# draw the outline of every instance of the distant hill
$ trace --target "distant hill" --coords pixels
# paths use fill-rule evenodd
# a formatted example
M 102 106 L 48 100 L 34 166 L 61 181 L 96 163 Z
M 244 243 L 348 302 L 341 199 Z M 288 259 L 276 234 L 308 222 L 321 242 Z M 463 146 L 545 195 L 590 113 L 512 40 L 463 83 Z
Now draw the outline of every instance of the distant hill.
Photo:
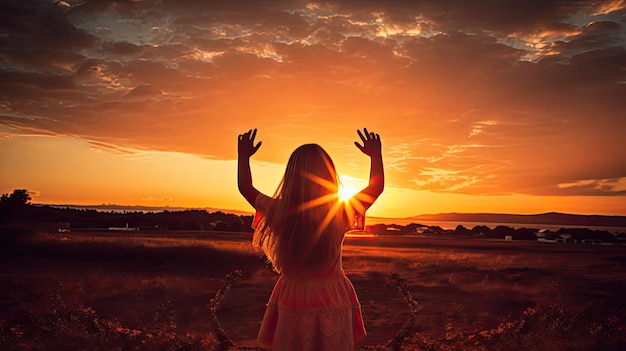
M 553 212 L 527 215 L 515 214 L 470 213 L 455 213 L 427 214 L 411 217 L 409 218 L 417 221 L 421 220 L 440 221 L 470 222 L 493 223 L 543 224 L 560 225 L 593 226 L 626 227 L 626 216 L 585 215 L 578 215 Z

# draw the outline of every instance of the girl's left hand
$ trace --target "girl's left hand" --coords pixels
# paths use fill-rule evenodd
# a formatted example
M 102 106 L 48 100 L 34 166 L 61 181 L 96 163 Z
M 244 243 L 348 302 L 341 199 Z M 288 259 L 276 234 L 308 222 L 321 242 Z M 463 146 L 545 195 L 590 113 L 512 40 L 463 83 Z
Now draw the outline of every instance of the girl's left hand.
M 357 132 L 363 144 L 364 145 L 360 145 L 357 141 L 355 144 L 359 149 L 363 153 L 371 157 L 376 156 L 381 156 L 381 142 L 380 137 L 377 133 L 369 132 L 365 127 L 362 134 L 359 129 Z
M 240 134 L 238 138 L 238 153 L 240 157 L 250 157 L 257 152 L 263 142 L 259 142 L 254 146 L 254 140 L 256 136 L 257 131 L 256 127 L 254 130 L 250 130 L 244 134 Z

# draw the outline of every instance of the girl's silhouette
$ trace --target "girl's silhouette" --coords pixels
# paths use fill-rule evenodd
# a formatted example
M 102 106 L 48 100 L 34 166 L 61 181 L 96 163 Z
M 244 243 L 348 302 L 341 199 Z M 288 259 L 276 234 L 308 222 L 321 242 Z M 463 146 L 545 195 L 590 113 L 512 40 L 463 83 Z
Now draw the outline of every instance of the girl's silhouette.
M 315 144 L 302 145 L 293 152 L 288 162 L 284 176 L 273 198 L 259 192 L 252 183 L 249 159 L 261 147 L 261 142 L 255 145 L 256 128 L 238 136 L 238 184 L 240 192 L 256 210 L 253 226 L 255 230 L 253 245 L 261 248 L 280 276 L 270 297 L 257 340 L 277 350 L 319 351 L 353 350 L 355 343 L 366 335 L 360 305 L 353 285 L 343 272 L 341 256 L 341 248 L 345 233 L 354 221 L 361 217 L 383 191 L 384 181 L 380 136 L 374 133 L 357 131 L 363 145 L 354 142 L 360 150 L 371 158 L 371 165 L 369 185 L 348 201 L 341 201 L 338 196 L 339 180 L 332 160 L 322 148 Z

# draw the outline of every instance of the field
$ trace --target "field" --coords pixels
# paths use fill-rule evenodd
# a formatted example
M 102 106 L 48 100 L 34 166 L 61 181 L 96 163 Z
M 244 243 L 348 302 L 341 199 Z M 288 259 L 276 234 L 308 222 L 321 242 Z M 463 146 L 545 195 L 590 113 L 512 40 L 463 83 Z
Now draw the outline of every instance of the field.
M 211 302 L 218 291 L 226 293 L 217 308 L 217 316 L 226 335 L 240 349 L 257 348 L 255 339 L 267 300 L 277 277 L 250 244 L 250 235 L 212 232 L 161 233 L 69 233 L 41 234 L 27 242 L 3 247 L 0 252 L 0 350 L 225 350 L 228 340 L 221 340 L 212 321 Z M 347 237 L 344 246 L 344 268 L 356 289 L 362 305 L 368 336 L 358 347 L 364 350 L 384 349 L 417 350 L 624 350 L 626 346 L 626 248 L 601 246 L 440 238 L 374 237 Z M 412 313 L 402 294 L 410 295 L 417 301 L 414 325 L 405 325 Z M 394 272 L 407 283 L 401 289 L 389 277 Z M 224 278 L 234 271 L 242 271 L 238 281 Z M 402 343 L 387 343 L 393 339 L 402 331 Z

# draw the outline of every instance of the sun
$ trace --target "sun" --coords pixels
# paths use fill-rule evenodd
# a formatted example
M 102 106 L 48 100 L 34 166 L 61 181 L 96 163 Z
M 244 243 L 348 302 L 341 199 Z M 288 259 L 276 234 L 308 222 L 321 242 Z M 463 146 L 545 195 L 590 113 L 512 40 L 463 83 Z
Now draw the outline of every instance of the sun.
M 358 192 L 353 188 L 345 184 L 340 184 L 338 193 L 339 195 L 339 199 L 342 201 L 346 201 L 348 200 Z

